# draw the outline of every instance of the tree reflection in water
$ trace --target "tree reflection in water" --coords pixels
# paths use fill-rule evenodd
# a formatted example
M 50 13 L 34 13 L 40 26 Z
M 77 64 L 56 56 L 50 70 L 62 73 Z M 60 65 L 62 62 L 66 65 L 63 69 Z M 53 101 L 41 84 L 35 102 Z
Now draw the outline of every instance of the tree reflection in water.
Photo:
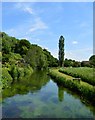
M 24 78 L 12 84 L 11 83 L 11 87 L 10 85 L 9 88 L 4 89 L 2 92 L 2 96 L 3 100 L 4 98 L 13 96 L 17 94 L 21 94 L 21 95 L 25 94 L 29 92 L 33 93 L 38 91 L 39 90 L 44 86 L 45 86 L 50 79 L 48 75 L 47 76 L 47 71 L 36 71 L 32 74 L 31 75 L 31 76 Z

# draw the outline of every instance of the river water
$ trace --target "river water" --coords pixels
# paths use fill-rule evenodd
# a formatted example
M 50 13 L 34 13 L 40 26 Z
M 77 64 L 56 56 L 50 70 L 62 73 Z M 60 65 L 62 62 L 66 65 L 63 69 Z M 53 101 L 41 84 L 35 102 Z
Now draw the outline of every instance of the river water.
M 5 89 L 2 94 L 3 98 L 2 107 L 2 114 L 3 118 L 95 118 L 95 107 L 94 107 L 90 105 L 84 104 L 82 100 L 75 94 L 71 92 L 63 86 L 61 84 L 61 86 L 59 85 L 46 74 L 46 72 L 42 72 L 40 71 L 38 72 L 34 72 L 29 78 L 25 78 L 14 83 L 10 86 L 10 88 Z

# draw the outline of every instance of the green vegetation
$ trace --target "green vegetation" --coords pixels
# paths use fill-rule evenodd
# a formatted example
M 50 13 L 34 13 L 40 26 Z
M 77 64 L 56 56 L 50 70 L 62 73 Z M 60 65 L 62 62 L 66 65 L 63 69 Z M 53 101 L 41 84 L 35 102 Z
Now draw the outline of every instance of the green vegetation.
M 27 63 L 31 65 L 33 69 L 39 69 L 40 70 L 45 68 L 46 70 L 47 66 L 47 61 L 46 56 L 45 56 L 43 51 L 42 48 L 36 45 L 32 45 L 30 49 L 28 51 L 25 57 L 24 58 Z
M 58 59 L 53 57 L 50 52 L 45 49 L 43 49 L 45 55 L 47 60 L 48 67 L 57 67 L 58 65 Z
M 59 43 L 59 65 L 60 67 L 64 66 L 64 37 L 62 36 L 60 36 Z
M 66 87 L 73 91 L 77 93 L 83 98 L 91 102 L 95 105 L 95 88 L 91 85 L 85 82 L 81 81 L 80 82 L 77 80 L 73 80 L 73 78 L 69 76 L 59 72 L 58 70 L 60 69 L 50 69 L 49 73 L 52 78 L 54 78 L 54 81 L 55 79 L 57 83 L 65 85 L 63 86 Z
M 32 44 L 27 40 L 25 39 L 21 39 L 21 40 L 14 38 L 16 37 L 11 37 L 6 34 L 7 33 L 1 32 L 0 33 L 0 41 L 2 41 L 2 51 L 0 53 L 0 62 L 2 59 L 2 65 L 3 69 L 2 78 L 3 88 L 4 88 L 10 84 L 16 81 L 18 81 L 24 77 L 31 75 L 31 74 L 33 71 L 34 70 L 44 70 L 48 68 L 49 67 L 53 67 L 58 66 L 58 60 L 51 55 L 46 49 L 43 50 L 40 46 Z
M 10 74 L 9 73 L 7 68 L 2 68 L 2 80 L 1 78 L 2 84 L 4 88 L 9 86 L 11 84 L 12 80 L 12 78 Z
M 92 85 L 95 85 L 95 77 L 92 75 L 94 75 L 94 71 L 93 68 L 86 67 L 72 68 L 68 68 L 70 67 L 66 68 L 63 68 L 65 69 L 61 68 L 60 67 L 59 71 L 72 76 L 74 77 L 78 77 L 82 79 L 82 81 L 86 82 Z
M 29 76 L 25 77 L 22 78 L 24 79 L 19 79 L 19 81 L 15 82 L 13 83 L 15 84 L 10 84 L 8 88 L 6 87 L 2 92 L 3 99 L 4 98 L 14 96 L 16 94 L 21 94 L 21 95 L 25 94 L 29 92 L 33 92 L 32 93 L 36 92 L 42 88 L 42 86 L 44 86 L 49 80 L 49 76 L 46 75 L 47 71 L 37 71 L 33 72 L 33 74 Z
M 25 80 L 30 77 L 34 70 L 40 70 L 40 71 L 44 70 L 44 71 L 51 67 L 65 66 L 63 70 L 63 68 L 57 69 L 50 69 L 49 74 L 54 78 L 58 81 L 56 82 L 62 83 L 68 88 L 75 91 L 89 100 L 90 100 L 93 102 L 95 99 L 95 88 L 92 86 L 95 86 L 95 80 L 93 76 L 93 68 L 89 68 L 94 66 L 94 61 L 95 57 L 93 56 L 90 57 L 89 61 L 84 61 L 80 62 L 73 60 L 69 59 L 65 59 L 64 61 L 64 37 L 62 36 L 60 37 L 59 42 L 59 61 L 51 55 L 51 54 L 48 50 L 44 49 L 37 45 L 31 44 L 28 40 L 24 39 L 19 40 L 14 37 L 11 37 L 6 34 L 7 33 L 1 32 L 0 33 L 0 41 L 2 41 L 2 51 L 0 51 L 0 66 L 2 60 L 2 77 L 1 81 L 3 84 L 3 89 L 5 89 L 13 85 L 12 83 L 20 82 L 25 84 Z M 79 76 L 81 79 L 81 81 L 80 82 L 72 79 Z M 83 68 L 79 66 L 81 66 L 90 66 Z M 72 67 L 77 67 L 75 68 L 71 68 Z M 65 67 L 69 67 L 69 68 L 65 68 Z M 60 72 L 57 71 L 59 70 Z M 1 46 L 1 42 L 0 44 Z
M 93 68 L 94 66 L 95 68 L 95 55 L 92 55 L 89 59 L 89 61 Z
M 76 61 L 71 59 L 67 59 L 67 57 L 64 61 L 64 67 L 80 67 L 81 66 L 81 62 Z

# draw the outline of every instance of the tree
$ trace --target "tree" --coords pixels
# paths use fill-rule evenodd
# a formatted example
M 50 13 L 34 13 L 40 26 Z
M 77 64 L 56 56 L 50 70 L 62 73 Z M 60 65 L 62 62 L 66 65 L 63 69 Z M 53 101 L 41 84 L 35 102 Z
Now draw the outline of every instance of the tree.
M 59 63 L 60 67 L 64 67 L 64 37 L 62 36 L 60 36 L 59 43 Z
M 31 65 L 33 69 L 40 69 L 47 68 L 47 61 L 46 56 L 45 56 L 43 51 L 42 48 L 36 45 L 31 45 L 31 47 L 28 51 L 24 59 L 25 59 L 26 62 Z
M 58 67 L 58 59 L 53 57 L 50 52 L 45 49 L 43 49 L 43 51 L 47 59 L 48 68 L 49 67 Z
M 81 67 L 90 67 L 91 66 L 89 61 L 82 61 L 81 63 Z
M 69 67 L 73 66 L 74 61 L 70 59 L 67 59 L 67 57 L 64 61 L 64 65 L 65 67 Z
M 31 43 L 30 45 L 30 42 L 25 39 L 21 39 L 23 40 L 18 41 L 16 45 L 15 46 L 15 52 L 20 54 L 23 55 L 21 56 L 26 55 L 27 52 L 30 47 Z
M 92 55 L 89 59 L 90 64 L 95 67 L 95 55 Z

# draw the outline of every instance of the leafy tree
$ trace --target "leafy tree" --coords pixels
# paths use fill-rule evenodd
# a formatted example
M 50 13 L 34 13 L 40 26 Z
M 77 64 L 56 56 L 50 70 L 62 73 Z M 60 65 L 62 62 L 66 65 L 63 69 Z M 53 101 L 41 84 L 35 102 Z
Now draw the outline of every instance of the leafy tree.
M 46 57 L 43 52 L 42 48 L 36 45 L 31 45 L 31 47 L 28 51 L 25 57 L 25 61 L 29 64 L 35 69 L 42 69 L 47 67 L 47 61 Z
M 73 60 L 69 59 L 68 61 L 67 57 L 64 62 L 64 66 L 67 67 L 73 66 Z
M 81 67 L 81 63 L 77 61 L 76 60 L 73 64 L 73 67 Z
M 2 38 L 2 50 L 3 54 L 9 54 L 10 52 L 14 52 L 15 47 L 15 43 L 16 44 L 18 40 L 14 37 L 11 37 L 6 34 L 7 33 L 1 32 L 0 35 L 0 41 Z
M 62 68 L 64 65 L 64 37 L 62 36 L 60 36 L 59 43 L 59 64 Z
M 21 39 L 20 42 L 20 46 L 25 46 L 29 49 L 31 44 L 30 43 L 29 41 L 25 39 Z
M 64 66 L 67 67 L 72 67 L 70 66 L 75 67 L 80 67 L 81 65 L 81 63 L 77 61 L 71 59 L 67 59 L 67 57 L 64 62 Z
M 89 61 L 82 61 L 81 63 L 81 67 L 90 67 L 91 66 Z
M 2 50 L 3 54 L 7 54 L 11 52 L 11 47 L 9 42 L 8 39 L 3 38 L 2 41 Z
M 45 55 L 47 59 L 48 67 L 58 67 L 58 62 L 57 58 L 54 58 L 51 54 L 50 52 L 45 49 L 43 49 Z
M 21 39 L 23 40 L 18 41 L 16 45 L 15 46 L 15 52 L 21 54 L 22 56 L 25 55 L 30 47 L 31 43 L 30 45 L 30 42 L 25 39 Z
M 92 55 L 89 59 L 90 64 L 95 67 L 95 55 Z

